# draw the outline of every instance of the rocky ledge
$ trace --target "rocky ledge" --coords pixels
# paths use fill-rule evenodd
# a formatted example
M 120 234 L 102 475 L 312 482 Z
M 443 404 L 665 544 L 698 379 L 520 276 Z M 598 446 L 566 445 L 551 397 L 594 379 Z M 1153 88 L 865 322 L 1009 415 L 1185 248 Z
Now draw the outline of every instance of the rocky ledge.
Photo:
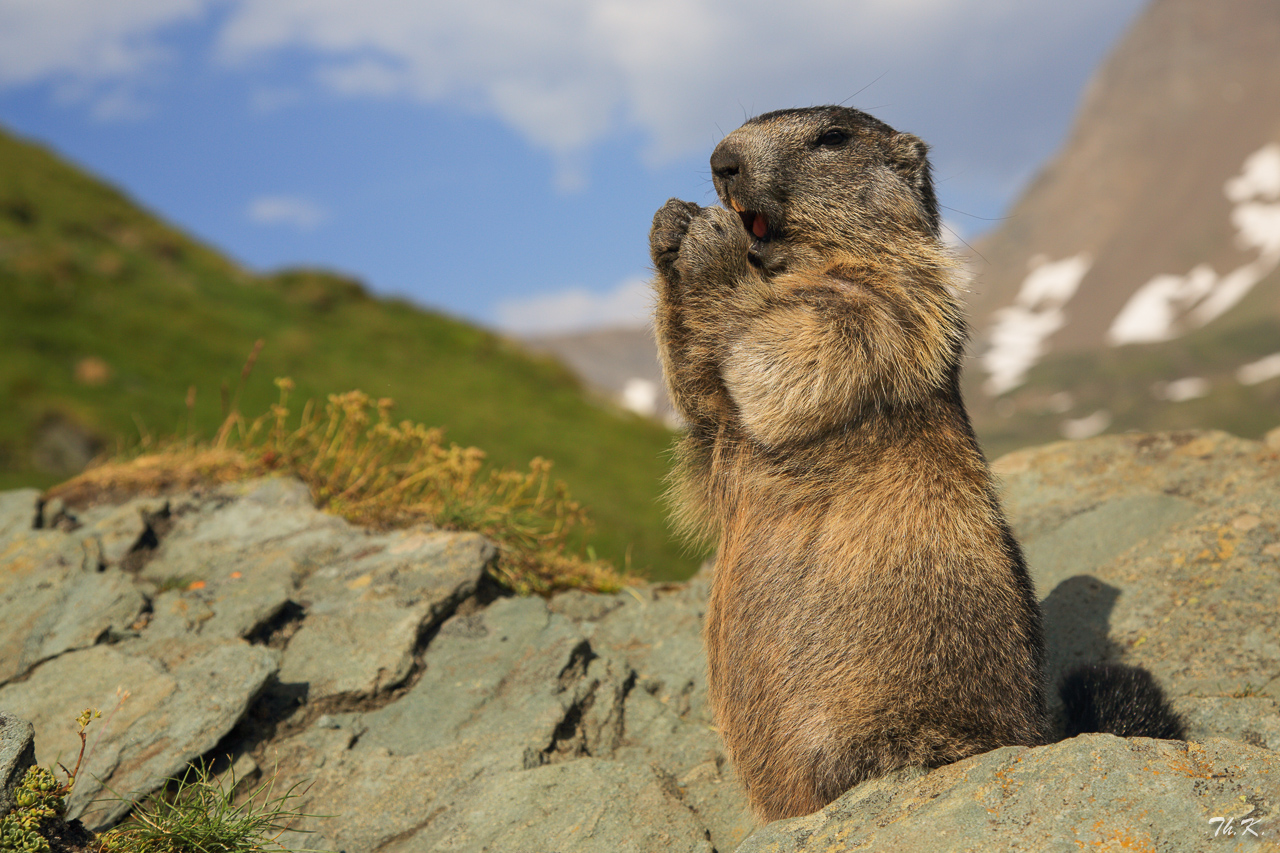
M 302 818 L 282 843 L 334 851 L 793 851 L 878 850 L 1277 849 L 1280 830 L 1280 429 L 1260 443 L 1209 432 L 1108 437 L 1017 452 L 997 462 L 1009 511 L 1044 599 L 1051 680 L 1083 660 L 1117 660 L 1151 669 L 1189 722 L 1189 743 L 1087 735 L 1036 749 L 1009 747 L 928 772 L 914 771 L 861 785 L 818 814 L 759 828 L 752 822 L 710 719 L 699 631 L 707 578 L 604 595 L 565 593 L 547 600 L 507 598 L 486 573 L 495 549 L 480 536 L 424 528 L 371 533 L 314 510 L 301 483 L 279 478 L 84 509 L 43 503 L 35 490 L 0 493 L 0 710 L 0 785 L 33 761 L 72 763 L 79 747 L 74 718 L 86 706 L 100 709 L 69 813 L 96 830 L 117 822 L 142 797 L 198 759 L 250 781 L 274 773 L 277 793 L 295 785 Z

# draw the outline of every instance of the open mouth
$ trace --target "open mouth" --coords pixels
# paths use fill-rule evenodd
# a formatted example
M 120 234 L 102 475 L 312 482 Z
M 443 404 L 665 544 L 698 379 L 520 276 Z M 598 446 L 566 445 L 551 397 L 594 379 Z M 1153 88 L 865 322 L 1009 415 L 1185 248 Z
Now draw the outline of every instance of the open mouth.
M 731 201 L 731 206 L 741 219 L 746 230 L 760 240 L 764 240 L 768 232 L 768 221 L 766 216 L 762 213 L 745 209 L 735 201 Z

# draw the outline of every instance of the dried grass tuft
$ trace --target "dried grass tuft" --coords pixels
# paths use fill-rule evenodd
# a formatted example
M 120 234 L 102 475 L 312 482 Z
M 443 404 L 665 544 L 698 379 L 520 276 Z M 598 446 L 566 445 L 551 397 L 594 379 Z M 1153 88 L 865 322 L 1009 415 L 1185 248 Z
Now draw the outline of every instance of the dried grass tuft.
M 250 421 L 233 408 L 211 443 L 170 440 L 131 458 L 117 456 L 48 491 L 46 499 L 61 498 L 70 505 L 82 505 L 134 495 L 155 495 L 280 473 L 292 473 L 307 483 L 316 506 L 365 526 L 388 528 L 427 523 L 446 529 L 477 531 L 493 539 L 501 549 L 496 571 L 499 579 L 520 594 L 544 594 L 564 589 L 615 591 L 637 581 L 581 550 L 590 524 L 584 508 L 570 497 L 564 484 L 550 477 L 552 462 L 536 457 L 525 471 L 493 467 L 480 449 L 444 443 L 444 431 L 408 421 L 392 422 L 393 400 L 374 399 L 359 390 L 331 396 L 320 410 L 309 401 L 293 423 L 289 403 L 292 380 L 276 379 L 281 399 L 266 413 Z

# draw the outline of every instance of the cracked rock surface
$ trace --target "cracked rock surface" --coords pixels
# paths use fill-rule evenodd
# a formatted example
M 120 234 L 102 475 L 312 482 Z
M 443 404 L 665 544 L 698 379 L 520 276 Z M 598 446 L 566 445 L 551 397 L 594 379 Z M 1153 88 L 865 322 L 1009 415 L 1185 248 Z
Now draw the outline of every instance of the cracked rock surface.
M 948 766 L 864 783 L 817 814 L 758 828 L 752 820 L 709 713 L 701 629 L 710 569 L 685 584 L 649 585 L 613 595 L 566 592 L 546 600 L 505 598 L 485 573 L 496 552 L 482 537 L 424 528 L 370 532 L 314 510 L 301 483 L 276 478 L 89 509 L 42 503 L 31 489 L 0 494 L 0 709 L 16 718 L 14 752 L 23 750 L 20 720 L 32 721 L 39 762 L 73 763 L 79 746 L 73 719 L 85 706 L 101 708 L 71 812 L 99 829 L 121 818 L 131 807 L 103 790 L 145 795 L 194 760 L 209 760 L 251 782 L 275 771 L 277 792 L 295 785 L 302 818 L 280 840 L 293 847 L 337 851 L 791 851 L 880 850 L 1271 849 L 1280 841 L 1280 441 L 1280 430 L 1261 443 L 1210 432 L 1112 436 L 1021 451 L 997 462 L 1012 526 L 1023 543 L 1044 606 L 1051 680 L 1078 662 L 1114 660 L 1150 668 L 1187 721 L 1189 743 L 1085 735 L 1041 748 L 1004 748 Z M 1233 820 L 1234 836 L 1214 836 L 1214 817 Z
M 39 506 L 37 493 L 27 490 L 0 495 L 0 706 L 35 724 L 38 760 L 73 765 L 80 746 L 73 720 L 84 707 L 100 708 L 105 717 L 92 725 L 85 764 L 71 800 L 69 814 L 98 829 L 120 820 L 135 799 L 153 792 L 193 761 L 244 748 L 232 730 L 258 716 L 283 716 L 300 704 L 369 700 L 403 683 L 412 671 L 423 635 L 475 591 L 495 550 L 479 536 L 423 529 L 372 534 L 314 509 L 301 482 L 272 478 L 177 496 L 81 510 Z
M 306 811 L 325 813 L 341 810 L 355 818 L 341 824 L 314 822 L 318 836 L 290 843 L 355 850 L 427 850 L 454 838 L 462 849 L 519 849 L 518 840 L 555 838 L 553 850 L 595 850 L 609 839 L 634 837 L 631 849 L 646 850 L 644 839 L 663 833 L 681 844 L 671 849 L 710 850 L 705 833 L 670 774 L 643 762 L 613 762 L 623 740 L 627 696 L 634 690 L 635 672 L 626 659 L 606 648 L 596 649 L 573 621 L 549 610 L 542 598 L 500 599 L 478 613 L 455 616 L 445 623 L 426 651 L 422 678 L 398 700 L 371 712 L 322 716 L 309 729 L 280 744 L 280 767 L 292 775 L 311 775 L 316 785 L 304 796 Z M 546 826 L 538 815 L 555 812 L 559 817 Z M 564 808 L 572 801 L 574 819 Z
M 1280 783 L 1280 754 L 1218 739 L 1188 743 L 1094 734 L 1040 748 L 1004 747 L 927 773 L 909 772 L 864 783 L 817 814 L 778 822 L 762 829 L 740 848 L 741 853 L 842 853 L 849 850 L 1017 850 L 1074 851 L 1088 849 L 1197 851 L 1275 849 L 1274 811 Z M 1228 818 L 1233 821 L 1234 835 L 1214 837 Z

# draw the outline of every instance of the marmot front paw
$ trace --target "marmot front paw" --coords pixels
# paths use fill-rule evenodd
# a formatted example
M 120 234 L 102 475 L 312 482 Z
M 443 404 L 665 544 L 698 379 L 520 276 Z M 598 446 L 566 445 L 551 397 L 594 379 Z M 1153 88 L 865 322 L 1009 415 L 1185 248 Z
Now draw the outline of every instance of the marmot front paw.
M 675 264 L 690 224 L 703 211 L 699 205 L 672 198 L 655 214 L 650 233 L 650 247 L 651 257 L 657 271 L 670 282 L 674 283 L 679 277 L 675 269 Z

